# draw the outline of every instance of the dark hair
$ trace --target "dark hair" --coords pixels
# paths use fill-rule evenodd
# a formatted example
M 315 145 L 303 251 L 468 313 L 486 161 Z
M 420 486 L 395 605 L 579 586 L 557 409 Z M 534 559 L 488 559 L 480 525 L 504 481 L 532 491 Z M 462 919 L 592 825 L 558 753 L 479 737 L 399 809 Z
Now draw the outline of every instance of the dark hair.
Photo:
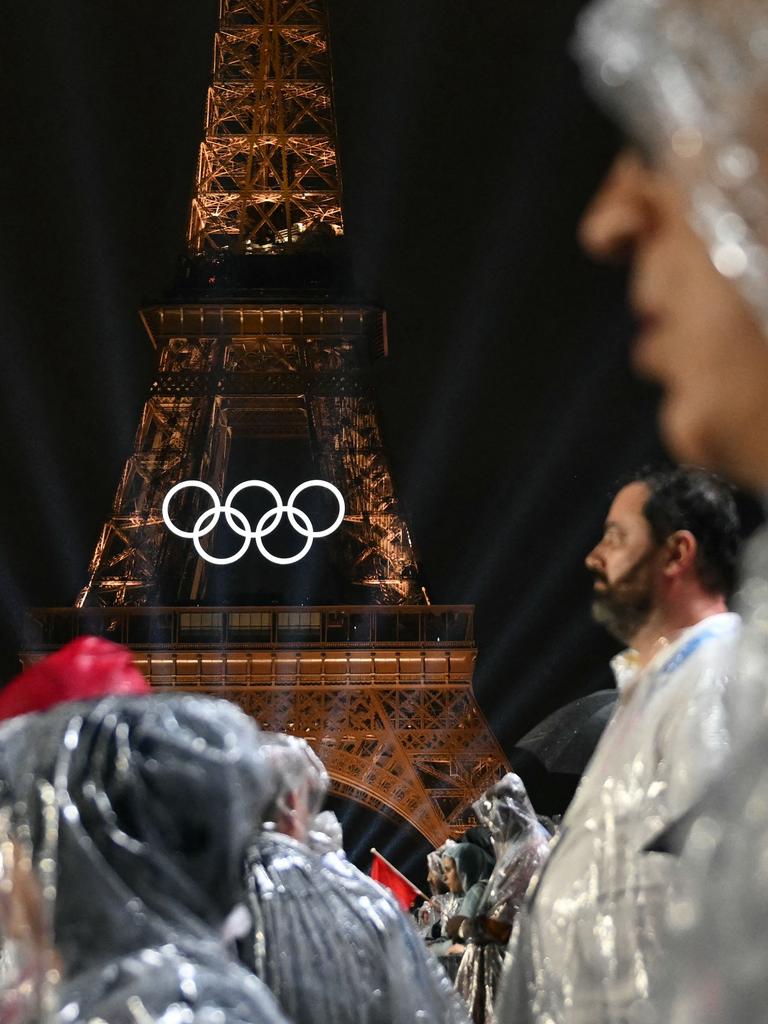
M 735 585 L 737 558 L 740 540 L 740 522 L 734 495 L 728 484 L 718 476 L 698 467 L 683 466 L 679 467 L 645 467 L 628 478 L 626 482 L 640 482 L 646 485 L 650 493 L 643 510 L 655 540 L 661 544 L 676 530 L 688 530 L 697 540 L 696 570 L 701 585 L 710 592 L 730 595 Z

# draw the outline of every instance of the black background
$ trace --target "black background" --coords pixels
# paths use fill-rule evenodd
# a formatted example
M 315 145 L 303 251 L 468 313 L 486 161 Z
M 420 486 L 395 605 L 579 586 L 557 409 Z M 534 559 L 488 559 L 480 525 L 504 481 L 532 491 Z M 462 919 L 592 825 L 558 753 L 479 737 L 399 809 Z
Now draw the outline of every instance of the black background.
M 347 235 L 359 278 L 389 314 L 390 358 L 376 368 L 381 424 L 432 602 L 474 602 L 479 659 L 474 688 L 481 706 L 506 749 L 554 707 L 611 683 L 606 661 L 616 647 L 588 618 L 590 583 L 582 559 L 597 537 L 616 475 L 659 455 L 652 394 L 631 378 L 626 361 L 632 327 L 624 304 L 622 271 L 595 267 L 578 251 L 576 222 L 616 151 L 615 133 L 584 93 L 568 48 L 578 1 L 489 0 L 473 5 L 448 0 L 330 0 L 332 45 Z M 5 11 L 1 47 L 3 157 L 0 169 L 3 481 L 1 574 L 3 677 L 13 674 L 20 613 L 26 605 L 70 605 L 80 586 L 136 430 L 155 360 L 136 310 L 161 298 L 182 252 L 217 16 L 216 0 L 29 0 Z

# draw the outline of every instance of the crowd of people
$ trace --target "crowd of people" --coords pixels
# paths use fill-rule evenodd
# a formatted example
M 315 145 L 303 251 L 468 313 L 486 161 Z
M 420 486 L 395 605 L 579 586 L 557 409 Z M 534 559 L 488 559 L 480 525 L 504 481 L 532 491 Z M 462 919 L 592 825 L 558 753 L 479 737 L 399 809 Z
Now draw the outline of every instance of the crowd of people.
M 642 470 L 619 489 L 607 513 L 603 537 L 585 559 L 594 580 L 593 616 L 628 647 L 612 661 L 620 698 L 554 838 L 541 826 L 520 779 L 511 774 L 489 789 L 474 806 L 476 818 L 489 832 L 495 864 L 477 842 L 450 843 L 429 857 L 433 900 L 422 911 L 426 940 L 463 997 L 474 1023 L 665 1021 L 653 1007 L 666 985 L 670 898 L 682 892 L 684 852 L 703 803 L 724 772 L 731 747 L 730 703 L 743 636 L 741 618 L 726 605 L 734 586 L 739 539 L 739 517 L 731 490 L 723 480 L 702 468 L 669 468 Z
M 473 806 L 479 826 L 468 831 L 462 842 L 448 842 L 439 850 L 428 854 L 428 880 L 432 894 L 430 901 L 421 908 L 419 915 L 422 934 L 430 950 L 440 961 L 447 975 L 452 978 L 474 1024 L 492 1024 L 495 1020 L 494 1006 L 505 953 L 516 915 L 535 876 L 547 858 L 551 834 L 540 822 L 533 809 L 521 779 L 512 772 L 485 792 Z
M 630 140 L 587 212 L 581 228 L 583 244 L 596 258 L 629 260 L 631 301 L 641 325 L 632 363 L 662 386 L 661 425 L 671 450 L 684 466 L 639 471 L 616 490 L 599 543 L 585 558 L 594 579 L 594 617 L 628 646 L 614 661 L 618 704 L 554 837 L 540 824 L 518 776 L 506 775 L 473 805 L 479 829 L 429 855 L 430 897 L 413 923 L 387 892 L 345 860 L 338 822 L 321 809 L 329 781 L 321 763 L 303 741 L 267 733 L 227 701 L 150 693 L 126 650 L 86 637 L 30 668 L 0 693 L 0 1024 L 256 1024 L 260 1022 L 510 1024 L 725 1024 L 768 1018 L 768 533 L 760 532 L 739 556 L 739 523 L 728 480 L 764 495 L 768 479 L 768 3 L 756 0 L 596 0 L 580 21 L 575 48 L 596 95 L 621 122 Z
M 99 638 L 85 636 L 22 673 L 0 696 L 0 934 L 0 1019 L 5 1024 L 85 1022 L 113 1024 L 252 1024 L 287 1021 L 464 1023 L 467 1019 L 454 989 L 392 896 L 347 861 L 339 847 L 338 822 L 319 812 L 329 781 L 322 765 L 304 740 L 260 731 L 253 720 L 229 702 L 206 697 L 153 694 L 126 650 Z
M 490 1024 L 500 1021 L 658 1021 L 657 1001 L 670 997 L 667 952 L 676 948 L 670 907 L 679 925 L 704 898 L 685 889 L 686 874 L 713 842 L 710 823 L 732 748 L 732 700 L 746 639 L 741 620 L 725 603 L 734 585 L 739 528 L 734 498 L 725 482 L 701 468 L 644 470 L 619 489 L 608 511 L 603 537 L 585 559 L 594 580 L 593 615 L 629 647 L 614 659 L 619 702 L 555 836 L 537 817 L 520 777 L 510 772 L 479 796 L 472 808 L 477 825 L 428 856 L 430 898 L 417 913 L 418 930 L 388 891 L 346 861 L 339 821 L 322 807 L 329 783 L 324 766 L 304 740 L 263 731 L 233 704 L 203 696 L 153 694 L 126 650 L 96 636 L 79 638 L 18 676 L 0 695 L 0 1023 L 61 1024 L 66 1022 L 236 1024 L 252 1021 Z

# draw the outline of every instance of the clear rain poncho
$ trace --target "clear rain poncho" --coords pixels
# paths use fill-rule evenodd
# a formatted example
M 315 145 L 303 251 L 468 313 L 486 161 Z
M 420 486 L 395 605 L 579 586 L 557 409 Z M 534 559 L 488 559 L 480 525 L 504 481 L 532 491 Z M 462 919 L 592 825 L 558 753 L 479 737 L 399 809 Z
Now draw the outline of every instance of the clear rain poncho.
M 486 850 L 473 843 L 448 841 L 444 846 L 442 855 L 445 869 L 449 860 L 453 862 L 461 887 L 461 893 L 450 895 L 455 898 L 447 901 L 443 909 L 444 920 L 442 928 L 446 935 L 454 936 L 437 952 L 441 963 L 450 980 L 454 983 L 464 951 L 463 941 L 457 937 L 455 926 L 459 920 L 473 918 L 482 899 L 493 865 L 493 860 Z
M 444 942 L 442 934 L 443 912 L 450 895 L 447 891 L 445 885 L 442 861 L 439 851 L 433 850 L 427 854 L 428 881 L 430 886 L 430 899 L 419 908 L 417 919 L 419 932 L 428 945 L 432 946 L 434 942 Z M 433 950 L 436 955 L 438 950 Z
M 664 915 L 680 872 L 680 860 L 668 840 L 669 830 L 692 810 L 722 767 L 730 746 L 723 698 L 735 671 L 741 622 L 735 614 L 712 615 L 684 631 L 639 671 L 625 653 L 614 660 L 621 692 L 618 706 L 600 741 L 566 815 L 535 889 L 518 915 L 508 949 L 497 1005 L 497 1018 L 507 1024 L 635 1024 L 652 1020 L 666 948 L 663 937 Z
M 759 0 L 600 0 L 590 5 L 578 31 L 576 48 L 594 92 L 660 167 L 671 173 L 689 201 L 692 226 L 700 235 L 718 272 L 732 280 L 750 306 L 768 343 L 768 4 Z M 768 682 L 768 531 L 764 527 L 746 547 L 737 606 L 745 621 L 737 676 L 729 700 L 733 730 L 733 754 L 691 818 L 676 888 L 665 918 L 669 971 L 654 1010 L 659 1024 L 728 1024 L 768 1019 Z
M 322 856 L 329 852 L 343 859 L 346 855 L 343 846 L 343 832 L 341 823 L 335 813 L 329 810 L 325 810 L 315 814 L 310 823 L 307 840 L 307 844 L 313 852 Z
M 0 778 L 2 782 L 2 848 L 19 850 L 28 861 L 56 970 L 46 980 L 55 988 L 39 995 L 40 1010 L 25 1015 L 5 1001 L 3 1021 L 66 1024 L 82 1021 L 121 1024 L 277 1024 L 285 1020 L 265 986 L 232 959 L 225 940 L 244 915 L 241 867 L 247 839 L 260 821 L 269 776 L 258 754 L 259 734 L 254 722 L 228 702 L 206 698 L 152 695 L 60 704 L 51 710 L 15 718 L 0 727 Z
M 512 924 L 532 879 L 546 859 L 549 851 L 549 836 L 539 823 L 522 782 L 515 773 L 508 773 L 473 805 L 478 820 L 490 829 L 496 856 L 496 862 L 474 919 L 463 928 L 467 938 L 467 948 L 462 959 L 456 979 L 456 988 L 469 1007 L 471 1017 L 475 1024 L 495 1024 L 494 1003 L 505 950 Z
M 247 862 L 248 905 L 253 918 L 253 930 L 240 944 L 241 959 L 267 984 L 287 1014 L 303 1024 L 464 1024 L 468 1020 L 446 977 L 425 948 L 412 923 L 388 892 L 345 860 L 331 852 L 315 853 L 306 844 L 272 829 L 267 829 L 250 845 Z M 302 779 L 301 770 L 292 777 L 292 788 L 319 792 L 317 781 Z M 315 770 L 309 759 L 303 759 L 303 771 L 311 776 Z M 272 752 L 279 762 L 279 751 Z
M 436 956 L 446 969 L 452 969 L 454 977 L 456 966 L 451 959 L 452 968 L 447 966 L 446 956 L 449 948 L 453 945 L 453 940 L 448 936 L 447 924 L 450 919 L 458 915 L 464 894 L 447 892 L 434 897 L 435 905 L 435 914 L 430 933 L 426 936 L 427 946 L 431 953 Z M 444 869 L 443 858 L 450 847 L 459 845 L 450 840 L 442 847 L 428 854 L 427 858 L 430 865 L 435 864 L 435 873 L 444 881 Z

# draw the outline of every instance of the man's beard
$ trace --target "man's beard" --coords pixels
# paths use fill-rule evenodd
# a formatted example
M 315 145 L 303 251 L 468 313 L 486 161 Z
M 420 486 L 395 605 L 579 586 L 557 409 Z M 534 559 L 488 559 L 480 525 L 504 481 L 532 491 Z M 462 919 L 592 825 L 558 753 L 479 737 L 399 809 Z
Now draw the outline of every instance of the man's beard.
M 630 643 L 632 639 L 649 618 L 653 608 L 653 597 L 650 582 L 644 572 L 647 563 L 655 552 L 655 548 L 640 557 L 624 574 L 611 584 L 603 575 L 595 574 L 605 585 L 605 589 L 594 594 L 591 608 L 593 620 L 604 627 L 617 639 L 624 643 Z

